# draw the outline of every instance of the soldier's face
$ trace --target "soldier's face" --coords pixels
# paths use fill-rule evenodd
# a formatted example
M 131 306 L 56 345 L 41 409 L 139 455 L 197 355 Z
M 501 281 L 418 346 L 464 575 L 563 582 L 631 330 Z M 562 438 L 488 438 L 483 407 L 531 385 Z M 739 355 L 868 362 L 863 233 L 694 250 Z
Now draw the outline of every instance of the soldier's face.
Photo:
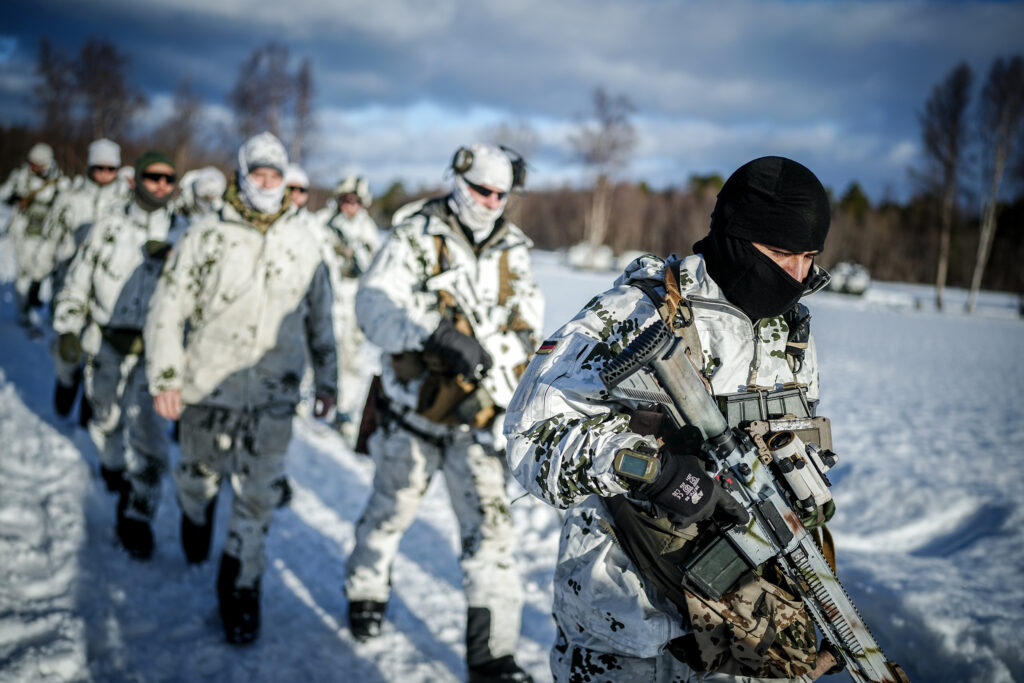
M 282 173 L 274 169 L 267 167 L 258 167 L 249 172 L 249 176 L 250 180 L 257 185 L 265 189 L 275 189 L 280 187 L 283 182 L 283 177 Z
M 142 172 L 142 182 L 147 191 L 154 196 L 161 199 L 167 196 L 175 190 L 176 176 L 174 168 L 165 163 L 159 162 L 147 166 Z
M 293 205 L 301 208 L 307 204 L 309 196 L 308 189 L 296 186 L 288 187 L 291 201 Z
M 470 194 L 476 202 L 492 210 L 501 208 L 506 192 L 496 187 L 488 185 L 478 185 L 465 181 Z
M 361 207 L 361 203 L 357 195 L 344 195 L 340 201 L 340 206 L 343 212 L 350 218 L 354 217 L 359 211 Z
M 753 246 L 770 258 L 789 275 L 799 282 L 805 281 L 813 264 L 813 257 L 820 252 L 815 251 L 799 252 L 794 252 L 752 241 Z
M 108 166 L 92 166 L 89 170 L 90 176 L 95 183 L 101 186 L 104 186 L 112 182 L 117 176 L 118 167 Z
M 30 162 L 29 163 L 29 167 L 32 172 L 37 175 L 41 175 L 46 169 L 44 166 Z

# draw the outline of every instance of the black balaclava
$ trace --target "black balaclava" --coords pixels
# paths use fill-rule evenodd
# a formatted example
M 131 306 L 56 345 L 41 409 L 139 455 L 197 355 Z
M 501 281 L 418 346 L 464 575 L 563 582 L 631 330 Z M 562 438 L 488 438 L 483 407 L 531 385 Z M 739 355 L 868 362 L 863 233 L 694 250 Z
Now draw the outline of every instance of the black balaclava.
M 147 167 L 157 163 L 164 163 L 174 169 L 173 160 L 165 153 L 153 150 L 148 150 L 138 157 L 135 163 L 135 186 L 134 190 L 136 203 L 146 212 L 152 212 L 166 206 L 174 195 L 173 191 L 164 197 L 158 197 L 147 191 L 144 185 L 142 175 Z
M 781 315 L 797 302 L 806 289 L 806 283 L 796 280 L 752 244 L 756 242 L 792 252 L 820 251 L 824 246 L 830 223 L 830 208 L 827 195 L 821 183 L 811 171 L 797 162 L 781 157 L 762 157 L 746 164 L 733 173 L 720 190 L 712 217 L 710 234 L 693 246 L 695 252 L 703 255 L 709 275 L 722 289 L 727 299 L 737 306 L 753 320 Z

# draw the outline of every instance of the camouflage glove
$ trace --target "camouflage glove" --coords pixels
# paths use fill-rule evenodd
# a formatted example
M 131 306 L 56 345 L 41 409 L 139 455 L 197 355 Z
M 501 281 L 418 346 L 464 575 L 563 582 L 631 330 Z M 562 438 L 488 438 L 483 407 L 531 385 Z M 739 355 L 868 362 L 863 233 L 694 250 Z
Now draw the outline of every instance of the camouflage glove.
M 62 333 L 58 339 L 58 350 L 61 359 L 67 363 L 72 364 L 76 364 L 81 360 L 82 354 L 82 348 L 81 343 L 77 335 L 72 333 Z
M 662 449 L 660 472 L 655 480 L 641 488 L 639 492 L 664 510 L 674 513 L 682 518 L 681 524 L 685 526 L 714 517 L 718 521 L 729 524 L 746 524 L 750 515 L 722 486 L 707 474 L 699 458 L 693 455 L 675 454 Z
M 478 379 L 484 376 L 493 365 L 493 361 L 487 352 L 476 339 L 457 330 L 451 321 L 443 317 L 436 331 L 425 341 L 424 350 L 438 352 L 448 363 L 455 374 L 474 379 Z

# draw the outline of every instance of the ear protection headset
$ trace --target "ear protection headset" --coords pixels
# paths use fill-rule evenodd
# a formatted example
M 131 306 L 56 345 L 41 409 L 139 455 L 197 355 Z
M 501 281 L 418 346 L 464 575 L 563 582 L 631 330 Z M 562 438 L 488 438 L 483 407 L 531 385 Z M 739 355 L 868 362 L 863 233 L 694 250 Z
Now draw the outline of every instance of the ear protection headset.
M 512 184 L 510 189 L 514 190 L 525 186 L 526 170 L 526 163 L 522 156 L 510 148 L 502 145 L 498 147 L 509 157 L 512 168 Z M 451 168 L 456 174 L 463 175 L 472 168 L 474 157 L 473 153 L 469 148 L 461 147 L 454 154 L 451 164 Z

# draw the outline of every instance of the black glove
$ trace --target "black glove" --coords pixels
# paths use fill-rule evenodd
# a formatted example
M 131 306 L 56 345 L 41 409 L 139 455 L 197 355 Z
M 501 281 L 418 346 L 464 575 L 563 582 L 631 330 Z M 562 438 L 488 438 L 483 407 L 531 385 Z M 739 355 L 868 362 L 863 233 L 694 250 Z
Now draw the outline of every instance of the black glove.
M 166 259 L 173 245 L 171 243 L 159 240 L 149 240 L 144 244 L 144 248 L 148 256 L 152 258 L 161 260 Z
M 660 457 L 661 469 L 656 479 L 640 489 L 640 493 L 660 507 L 681 517 L 684 526 L 713 517 L 719 521 L 730 524 L 746 524 L 750 515 L 722 486 L 707 474 L 699 458 L 693 455 L 676 454 L 663 450 Z
M 82 348 L 81 343 L 77 335 L 73 333 L 62 333 L 58 339 L 58 350 L 61 359 L 70 364 L 78 363 L 81 359 L 82 355 Z
M 441 323 L 431 336 L 426 340 L 424 347 L 426 351 L 434 351 L 440 354 L 448 363 L 455 374 L 475 379 L 481 377 L 487 373 L 493 364 L 492 358 L 476 339 L 457 330 L 451 321 L 446 318 L 442 318 Z

